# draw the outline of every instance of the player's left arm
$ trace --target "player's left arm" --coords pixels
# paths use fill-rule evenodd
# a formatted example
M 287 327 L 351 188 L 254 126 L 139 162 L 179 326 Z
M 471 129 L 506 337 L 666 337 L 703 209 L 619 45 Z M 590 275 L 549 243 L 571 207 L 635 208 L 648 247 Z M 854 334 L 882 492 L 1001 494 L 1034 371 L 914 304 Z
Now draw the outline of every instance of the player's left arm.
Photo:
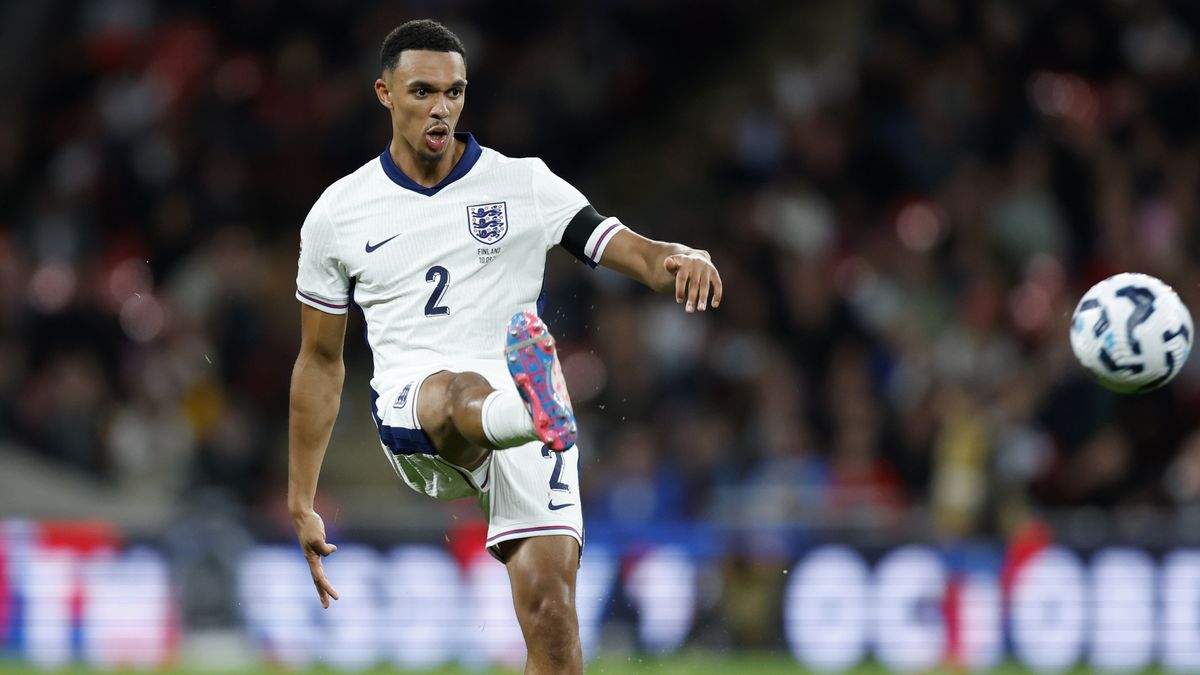
M 540 159 L 530 163 L 533 189 L 539 216 L 547 229 L 547 245 L 560 245 L 578 259 L 593 268 L 599 264 L 619 272 L 659 292 L 665 293 L 674 288 L 676 303 L 683 303 L 687 312 L 705 311 L 710 305 L 715 308 L 720 304 L 723 291 L 721 279 L 707 252 L 676 243 L 660 242 L 643 237 L 630 230 L 616 218 L 601 216 L 578 190 L 551 172 Z
M 680 244 L 651 240 L 628 229 L 621 229 L 605 247 L 599 264 L 621 273 L 661 293 L 669 292 L 673 289 L 677 303 L 685 303 L 685 312 L 705 311 L 711 298 L 711 307 L 718 307 L 722 298 L 723 288 L 720 276 L 708 252 Z

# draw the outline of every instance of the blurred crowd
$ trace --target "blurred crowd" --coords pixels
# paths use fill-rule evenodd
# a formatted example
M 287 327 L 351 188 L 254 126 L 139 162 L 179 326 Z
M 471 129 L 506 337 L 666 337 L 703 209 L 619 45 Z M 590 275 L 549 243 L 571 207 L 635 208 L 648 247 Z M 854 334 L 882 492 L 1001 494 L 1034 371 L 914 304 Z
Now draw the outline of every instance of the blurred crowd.
M 28 52 L 4 59 L 0 125 L 0 440 L 167 509 L 210 487 L 252 511 L 277 508 L 286 487 L 287 392 L 299 325 L 293 293 L 299 224 L 324 187 L 377 154 L 389 138 L 388 119 L 371 92 L 382 36 L 405 19 L 432 14 L 460 34 L 467 46 L 470 95 L 460 127 L 508 156 L 539 156 L 609 213 L 645 235 L 707 248 L 723 274 L 727 297 L 717 312 L 688 316 L 670 300 L 553 252 L 547 274 L 548 310 L 580 418 L 589 523 L 705 522 L 795 525 L 959 537 L 1002 534 L 1044 513 L 1139 513 L 1193 504 L 1200 493 L 1200 366 L 1193 358 L 1176 382 L 1154 394 L 1118 397 L 1091 383 L 1072 359 L 1066 333 L 1074 303 L 1089 285 L 1119 270 L 1148 272 L 1172 284 L 1191 308 L 1200 308 L 1200 134 L 1200 6 L 1180 0 L 748 3 L 452 3 L 244 0 L 222 4 L 97 0 L 1 4 L 6 28 Z M 352 469 L 331 480 L 333 494 L 386 467 L 371 443 L 365 391 L 371 356 L 353 323 L 347 339 L 348 393 L 340 425 L 358 425 Z

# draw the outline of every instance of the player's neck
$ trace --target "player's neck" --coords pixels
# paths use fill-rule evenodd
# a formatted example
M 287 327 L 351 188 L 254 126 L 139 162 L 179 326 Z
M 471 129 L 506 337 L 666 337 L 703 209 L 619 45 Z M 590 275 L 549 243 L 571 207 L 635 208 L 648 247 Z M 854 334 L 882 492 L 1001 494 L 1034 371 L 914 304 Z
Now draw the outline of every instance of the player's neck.
M 437 185 L 448 176 L 461 158 L 466 148 L 466 144 L 451 136 L 452 147 L 436 161 L 432 162 L 423 161 L 420 157 L 394 138 L 389 146 L 389 153 L 395 166 L 413 181 L 424 187 L 433 187 Z

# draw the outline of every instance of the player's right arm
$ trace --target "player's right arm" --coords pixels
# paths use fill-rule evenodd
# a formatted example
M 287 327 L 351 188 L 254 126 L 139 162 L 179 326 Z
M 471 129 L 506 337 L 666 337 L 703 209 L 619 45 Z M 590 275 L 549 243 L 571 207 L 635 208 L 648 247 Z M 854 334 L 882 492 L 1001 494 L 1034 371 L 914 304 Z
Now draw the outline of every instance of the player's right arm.
M 337 599 L 337 595 L 324 573 L 321 559 L 337 549 L 326 542 L 324 523 L 314 508 L 314 499 L 321 465 L 338 411 L 344 378 L 342 354 L 351 286 L 342 261 L 343 254 L 334 220 L 331 216 L 331 188 L 314 204 L 301 228 L 301 243 L 296 284 L 296 298 L 301 304 L 301 347 L 294 367 L 290 391 L 288 504 L 299 541 L 323 606 L 328 607 L 330 598 Z
M 314 509 L 314 499 L 320 469 L 338 411 L 344 379 L 343 348 L 346 324 L 346 314 L 331 314 L 301 304 L 301 347 L 293 369 L 290 394 L 289 437 L 288 503 L 296 533 L 323 606 L 328 607 L 330 598 L 336 600 L 338 595 L 324 573 L 321 558 L 335 552 L 336 547 L 326 542 L 324 522 Z

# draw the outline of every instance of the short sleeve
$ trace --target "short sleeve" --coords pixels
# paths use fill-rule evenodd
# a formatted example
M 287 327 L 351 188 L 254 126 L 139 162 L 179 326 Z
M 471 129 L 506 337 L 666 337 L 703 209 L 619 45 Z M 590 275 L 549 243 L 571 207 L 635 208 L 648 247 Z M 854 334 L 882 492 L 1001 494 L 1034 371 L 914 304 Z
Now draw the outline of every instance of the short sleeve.
M 328 216 L 326 204 L 323 199 L 319 199 L 307 216 L 301 230 L 300 252 L 296 285 L 296 298 L 301 302 L 321 311 L 332 314 L 345 314 L 349 306 L 350 283 L 344 268 L 339 259 L 336 233 Z
M 560 244 L 568 251 L 593 268 L 599 263 L 605 247 L 615 233 L 626 228 L 615 218 L 602 216 L 588 202 L 581 192 L 549 170 L 541 160 L 535 160 L 533 185 L 539 206 L 539 215 L 545 228 L 549 247 Z
M 560 243 L 564 232 L 576 214 L 589 203 L 581 192 L 564 180 L 553 173 L 540 159 L 534 160 L 533 187 L 538 205 L 540 219 L 545 229 L 549 248 Z

